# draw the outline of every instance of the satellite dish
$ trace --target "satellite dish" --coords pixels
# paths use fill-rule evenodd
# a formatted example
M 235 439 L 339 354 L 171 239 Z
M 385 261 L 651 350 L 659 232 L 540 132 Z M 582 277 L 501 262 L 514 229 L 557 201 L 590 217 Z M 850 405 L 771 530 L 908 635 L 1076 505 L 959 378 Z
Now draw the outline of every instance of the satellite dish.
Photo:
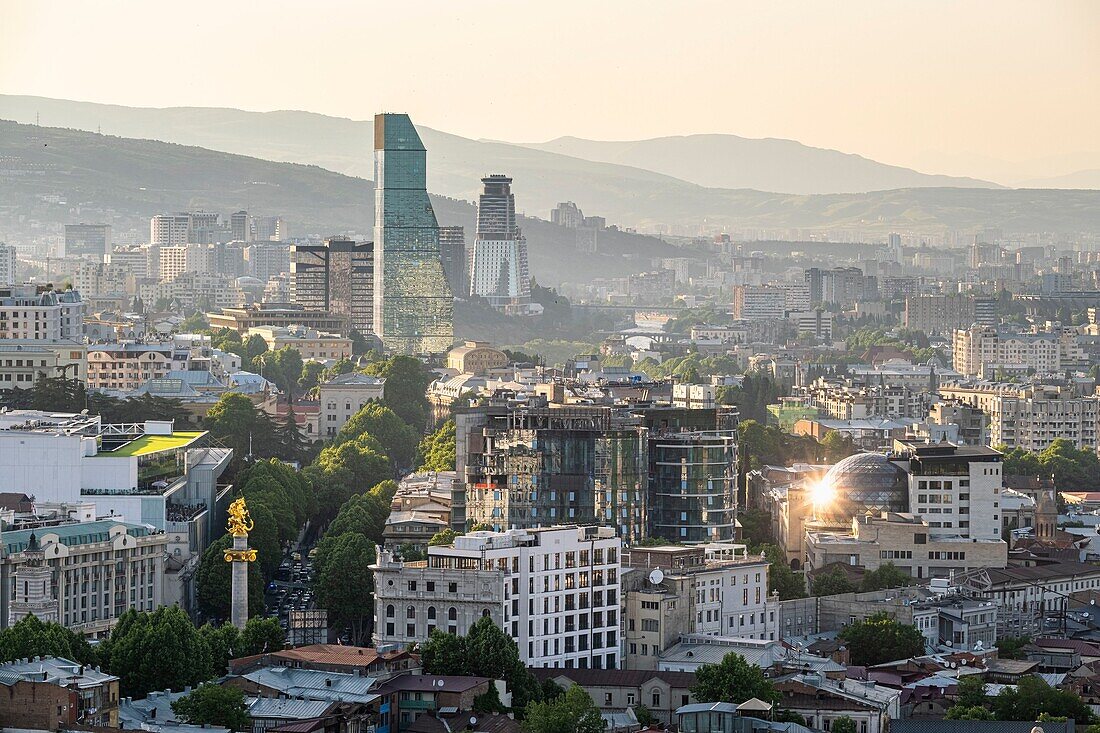
M 664 577 L 664 572 L 659 568 L 654 568 L 649 575 L 649 579 L 652 584 L 657 585 L 662 584 Z

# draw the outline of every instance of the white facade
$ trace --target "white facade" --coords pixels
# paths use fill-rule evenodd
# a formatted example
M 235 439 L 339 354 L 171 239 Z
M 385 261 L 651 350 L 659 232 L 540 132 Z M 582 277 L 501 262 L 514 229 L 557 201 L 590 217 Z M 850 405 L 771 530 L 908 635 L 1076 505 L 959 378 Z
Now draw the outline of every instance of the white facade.
M 464 635 L 481 616 L 488 616 L 517 642 L 520 658 L 527 666 L 618 669 L 620 665 L 619 614 L 620 601 L 619 554 L 623 544 L 610 528 L 568 526 L 503 532 L 475 532 L 456 538 L 454 546 L 428 548 L 427 562 L 396 563 L 388 551 L 380 551 L 378 564 L 371 566 L 375 581 L 375 645 L 400 645 L 425 641 L 433 628 Z
M 352 417 L 370 402 L 382 400 L 384 396 L 385 379 L 352 372 L 347 374 L 337 376 L 319 386 L 319 396 L 320 406 L 318 436 L 334 437 Z
M 150 221 L 150 232 L 149 243 L 164 246 L 186 245 L 189 239 L 191 219 L 186 213 L 176 215 L 161 215 L 153 216 Z
M 1062 334 L 1021 334 L 1003 333 L 992 327 L 975 327 L 970 329 L 953 331 L 953 367 L 961 374 L 983 378 L 994 378 L 998 371 L 1048 373 L 1058 372 L 1061 368 Z
M 734 288 L 733 313 L 734 318 L 745 320 L 780 320 L 784 318 L 786 305 L 786 292 L 780 288 L 764 286 L 741 285 Z
M 1072 441 L 1077 448 L 1096 450 L 1100 433 L 1100 396 L 1077 396 L 1070 388 L 1050 385 L 1022 385 L 1006 383 L 951 384 L 940 388 L 940 394 L 945 399 L 953 399 L 981 410 L 990 418 L 989 439 L 990 445 L 1004 445 L 1010 448 L 1020 447 L 1033 452 L 1043 452 L 1055 439 L 1062 438 Z
M 13 285 L 16 281 L 16 273 L 17 259 L 15 247 L 0 242 L 0 286 L 8 286 Z
M 0 289 L 0 339 L 63 340 L 81 340 L 83 336 L 84 305 L 78 290 L 38 292 L 36 285 L 21 285 Z
M 990 448 L 895 441 L 892 460 L 908 474 L 909 511 L 928 522 L 930 537 L 958 537 L 973 541 L 1000 540 L 1002 529 L 1000 504 L 1003 466 L 1001 453 Z
M 86 345 L 77 341 L 65 340 L 52 340 L 2 339 L 0 343 L 0 390 L 32 387 L 40 377 L 66 377 L 84 382 L 87 378 Z

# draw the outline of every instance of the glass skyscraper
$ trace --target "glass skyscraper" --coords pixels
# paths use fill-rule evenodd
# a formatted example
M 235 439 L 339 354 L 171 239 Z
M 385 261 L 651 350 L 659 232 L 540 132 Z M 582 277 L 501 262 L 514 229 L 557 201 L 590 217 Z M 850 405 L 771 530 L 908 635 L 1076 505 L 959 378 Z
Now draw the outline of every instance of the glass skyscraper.
M 440 257 L 439 226 L 426 190 L 426 151 L 409 117 L 403 114 L 380 114 L 375 116 L 375 144 L 374 325 L 386 351 L 404 354 L 443 353 L 453 345 L 453 296 L 447 283 Z

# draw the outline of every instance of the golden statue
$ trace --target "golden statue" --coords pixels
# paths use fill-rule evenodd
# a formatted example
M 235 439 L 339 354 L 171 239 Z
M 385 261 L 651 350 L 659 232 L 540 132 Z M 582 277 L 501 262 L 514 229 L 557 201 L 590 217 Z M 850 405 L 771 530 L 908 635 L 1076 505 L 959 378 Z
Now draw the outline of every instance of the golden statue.
M 231 503 L 228 509 L 228 518 L 227 530 L 234 536 L 244 536 L 253 529 L 254 525 L 249 515 L 244 498 L 240 497 Z

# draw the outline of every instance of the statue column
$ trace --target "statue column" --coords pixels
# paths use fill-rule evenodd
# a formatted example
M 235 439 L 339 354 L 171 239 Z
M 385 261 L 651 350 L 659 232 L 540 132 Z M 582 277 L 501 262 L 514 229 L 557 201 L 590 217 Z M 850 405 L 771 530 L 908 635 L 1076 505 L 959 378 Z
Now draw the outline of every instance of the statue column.
M 231 563 L 231 605 L 230 622 L 239 629 L 243 629 L 249 616 L 248 605 L 248 583 L 249 563 L 254 562 L 258 551 L 248 548 L 248 533 L 253 527 L 243 496 L 235 500 L 229 507 L 229 518 L 227 528 L 232 535 L 233 541 L 232 549 L 224 551 L 224 561 Z

